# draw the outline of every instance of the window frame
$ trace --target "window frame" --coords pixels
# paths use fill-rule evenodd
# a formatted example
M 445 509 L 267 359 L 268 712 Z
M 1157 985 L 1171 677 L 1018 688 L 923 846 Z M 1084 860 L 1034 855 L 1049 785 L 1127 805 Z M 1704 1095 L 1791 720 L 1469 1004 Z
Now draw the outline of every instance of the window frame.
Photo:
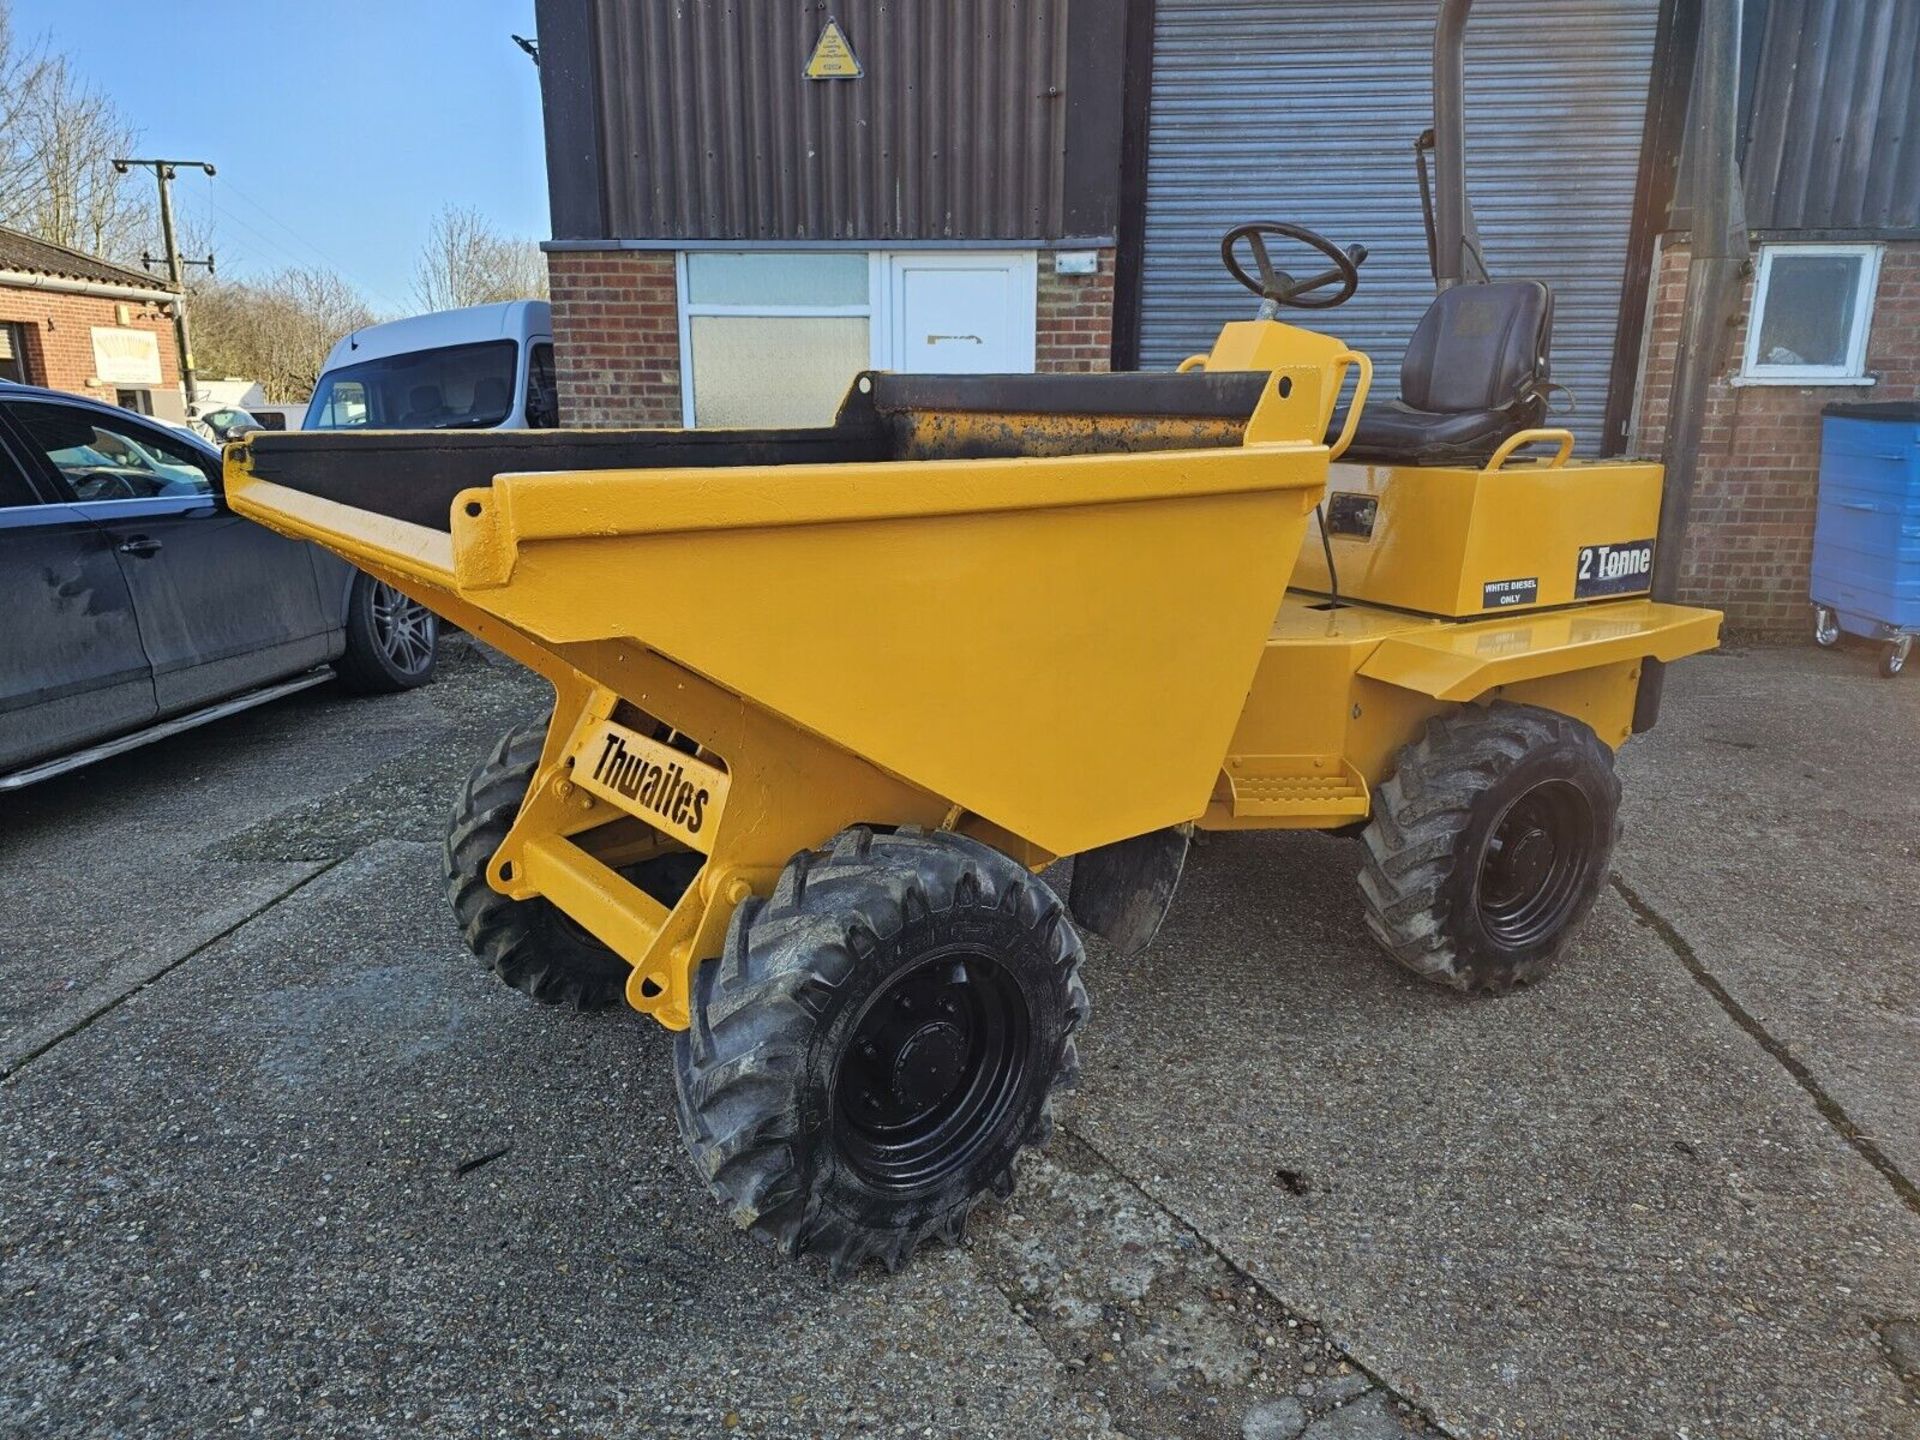
M 1740 373 L 1732 380 L 1735 385 L 1820 386 L 1872 386 L 1877 378 L 1867 373 L 1866 362 L 1884 245 L 1877 243 L 1763 242 L 1757 263 Z M 1757 355 L 1775 260 L 1781 256 L 1846 258 L 1860 261 L 1859 283 L 1854 294 L 1854 312 L 1850 319 L 1845 361 L 1838 365 L 1779 365 L 1762 362 Z
M 696 302 L 690 299 L 689 260 L 695 254 L 777 255 L 793 252 L 747 244 L 722 250 L 678 251 L 675 257 L 682 410 L 681 422 L 684 428 L 696 427 L 696 399 L 693 374 L 692 319 L 713 316 L 784 318 L 865 318 L 869 326 L 868 369 L 886 368 L 887 340 L 885 335 L 887 272 L 884 253 L 858 246 L 810 248 L 802 253 L 820 255 L 861 255 L 867 262 L 867 301 L 863 304 L 825 305 Z

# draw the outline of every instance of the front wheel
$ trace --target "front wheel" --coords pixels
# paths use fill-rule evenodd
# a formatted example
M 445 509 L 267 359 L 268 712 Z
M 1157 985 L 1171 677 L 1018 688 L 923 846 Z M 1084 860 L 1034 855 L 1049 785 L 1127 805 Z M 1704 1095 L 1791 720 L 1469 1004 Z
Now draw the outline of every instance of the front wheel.
M 1837 613 L 1832 607 L 1821 605 L 1815 607 L 1814 641 L 1820 648 L 1832 648 L 1838 645 L 1841 638 L 1841 627 Z
M 1898 637 L 1888 643 L 1882 655 L 1879 668 L 1883 678 L 1893 678 L 1902 673 L 1906 666 L 1913 642 L 1912 635 Z
M 1422 740 L 1401 750 L 1394 774 L 1375 792 L 1375 813 L 1362 835 L 1368 853 L 1359 881 L 1369 930 L 1398 962 L 1423 978 L 1462 991 L 1499 993 L 1543 976 L 1600 892 L 1619 831 L 1620 790 L 1611 752 L 1585 724 L 1557 712 L 1498 701 L 1487 707 L 1468 706 L 1431 720 Z
M 884 835 L 859 827 L 790 862 L 768 900 L 748 899 L 733 914 L 722 957 L 694 972 L 691 1027 L 675 1042 L 678 1113 L 682 1136 L 699 1172 L 736 1221 L 793 1256 L 820 1253 L 839 1277 L 873 1257 L 895 1269 L 929 1236 L 957 1243 L 969 1213 L 985 1193 L 1010 1194 L 1016 1155 L 1051 1132 L 1050 1096 L 1076 1073 L 1075 1034 L 1089 1010 L 1079 971 L 1083 947 L 1047 884 L 998 851 L 961 835 L 905 829 Z
M 417 687 L 431 679 L 437 659 L 438 618 L 430 611 L 395 588 L 364 573 L 356 573 L 350 590 L 346 626 L 346 649 L 335 668 L 346 688 L 361 693 L 390 693 Z

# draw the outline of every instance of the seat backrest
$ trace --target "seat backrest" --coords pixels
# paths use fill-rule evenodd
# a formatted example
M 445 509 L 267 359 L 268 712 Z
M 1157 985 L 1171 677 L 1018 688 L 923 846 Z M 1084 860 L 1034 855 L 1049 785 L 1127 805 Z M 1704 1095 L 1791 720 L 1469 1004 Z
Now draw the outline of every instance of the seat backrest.
M 1400 399 L 1414 409 L 1440 414 L 1500 410 L 1536 400 L 1543 410 L 1551 340 L 1552 300 L 1548 287 L 1535 280 L 1456 285 L 1437 294 L 1409 340 L 1400 372 Z

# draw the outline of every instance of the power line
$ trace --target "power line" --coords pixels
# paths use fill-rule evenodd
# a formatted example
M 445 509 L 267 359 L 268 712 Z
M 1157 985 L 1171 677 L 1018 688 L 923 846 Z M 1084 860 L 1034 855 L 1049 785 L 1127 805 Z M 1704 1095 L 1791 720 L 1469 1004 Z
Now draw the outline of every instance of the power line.
M 271 224 L 283 231 L 313 256 L 359 285 L 375 298 L 403 311 L 411 307 L 403 302 L 396 304 L 394 295 L 379 287 L 366 285 L 364 278 L 313 243 L 305 234 L 281 219 L 263 204 L 232 183 L 231 179 L 225 179 L 223 189 L 250 207 Z M 212 188 L 210 184 L 209 189 L 210 202 Z

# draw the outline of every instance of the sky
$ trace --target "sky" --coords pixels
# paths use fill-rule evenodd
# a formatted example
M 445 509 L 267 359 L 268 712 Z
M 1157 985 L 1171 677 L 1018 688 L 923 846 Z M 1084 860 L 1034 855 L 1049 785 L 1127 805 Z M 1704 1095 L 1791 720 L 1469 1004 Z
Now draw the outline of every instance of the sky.
M 474 207 L 503 233 L 538 240 L 550 235 L 537 69 L 508 36 L 534 34 L 534 0 L 202 0 L 190 5 L 134 0 L 11 0 L 15 33 L 69 54 L 80 76 L 112 96 L 141 135 L 141 155 L 211 160 L 217 177 L 183 171 L 175 187 L 175 206 L 188 223 L 210 228 L 219 271 L 242 279 L 294 265 L 331 267 L 362 292 L 378 313 L 410 313 L 413 269 L 431 220 L 446 203 Z

